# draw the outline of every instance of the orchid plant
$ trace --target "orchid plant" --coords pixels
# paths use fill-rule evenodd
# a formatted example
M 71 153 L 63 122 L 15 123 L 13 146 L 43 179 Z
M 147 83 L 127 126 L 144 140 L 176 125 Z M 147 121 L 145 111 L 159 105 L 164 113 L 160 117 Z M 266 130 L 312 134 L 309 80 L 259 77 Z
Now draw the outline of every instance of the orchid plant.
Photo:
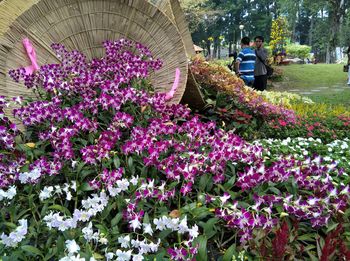
M 249 143 L 231 131 L 222 130 L 213 121 L 203 122 L 185 106 L 166 103 L 168 96 L 164 93 L 154 93 L 148 80 L 150 73 L 160 68 L 163 63 L 153 58 L 146 46 L 124 39 L 113 42 L 105 41 L 106 56 L 89 61 L 78 51 L 68 51 L 60 44 L 51 45 L 61 63 L 43 65 L 34 74 L 26 74 L 23 68 L 10 71 L 11 77 L 36 91 L 40 97 L 34 101 L 17 98 L 18 107 L 12 113 L 25 125 L 25 133 L 20 133 L 4 114 L 3 109 L 9 101 L 1 97 L 1 111 L 0 142 L 1 146 L 0 201 L 4 206 L 0 211 L 0 224 L 2 228 L 0 252 L 4 260 L 29 260 L 28 255 L 45 260 L 205 260 L 210 256 L 214 258 L 221 256 L 226 260 L 254 254 L 254 242 L 256 233 L 262 233 L 268 237 L 282 225 L 281 217 L 306 222 L 313 229 L 325 227 L 347 209 L 349 198 L 349 185 L 345 183 L 334 183 L 332 179 L 345 173 L 336 163 L 323 164 L 324 160 L 318 155 L 302 158 L 279 154 L 272 155 L 264 145 Z M 262 111 L 271 110 L 269 106 L 262 104 L 255 108 Z M 278 110 L 292 120 L 293 115 L 290 111 Z

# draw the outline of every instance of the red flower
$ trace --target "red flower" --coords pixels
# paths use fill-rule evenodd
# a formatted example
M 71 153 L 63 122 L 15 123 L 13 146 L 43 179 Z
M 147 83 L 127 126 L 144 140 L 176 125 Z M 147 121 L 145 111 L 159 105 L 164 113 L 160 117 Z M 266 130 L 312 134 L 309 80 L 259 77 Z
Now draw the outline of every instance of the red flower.
M 284 127 L 285 126 L 287 125 L 287 122 L 283 120 L 280 119 L 278 120 L 280 125 Z
M 308 131 L 312 131 L 314 128 L 315 127 L 311 125 L 308 127 L 307 128 Z
M 341 224 L 339 224 L 335 230 L 328 234 L 325 240 L 325 243 L 322 249 L 322 254 L 320 260 L 321 261 L 327 261 L 331 259 L 331 258 L 334 254 L 336 250 L 337 244 L 339 242 L 337 242 L 340 235 L 343 230 L 343 228 Z
M 289 228 L 287 223 L 285 222 L 284 222 L 281 227 L 276 233 L 275 237 L 272 242 L 274 260 L 283 260 L 286 250 L 286 247 L 288 243 L 289 235 Z

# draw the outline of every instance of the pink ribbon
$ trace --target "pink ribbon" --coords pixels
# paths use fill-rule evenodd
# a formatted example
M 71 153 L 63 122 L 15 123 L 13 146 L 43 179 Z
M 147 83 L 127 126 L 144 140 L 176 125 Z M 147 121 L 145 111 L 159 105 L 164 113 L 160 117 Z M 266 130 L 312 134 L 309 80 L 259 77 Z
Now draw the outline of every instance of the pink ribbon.
M 175 77 L 175 79 L 172 87 L 170 91 L 166 93 L 166 95 L 165 100 L 168 101 L 172 99 L 179 84 L 180 76 L 180 69 L 178 68 L 176 68 Z
M 32 64 L 26 67 L 25 68 L 25 74 L 28 75 L 33 74 L 33 72 L 39 69 L 39 67 L 37 63 L 37 59 L 35 50 L 30 41 L 28 38 L 24 38 L 22 41 L 24 47 L 29 58 Z

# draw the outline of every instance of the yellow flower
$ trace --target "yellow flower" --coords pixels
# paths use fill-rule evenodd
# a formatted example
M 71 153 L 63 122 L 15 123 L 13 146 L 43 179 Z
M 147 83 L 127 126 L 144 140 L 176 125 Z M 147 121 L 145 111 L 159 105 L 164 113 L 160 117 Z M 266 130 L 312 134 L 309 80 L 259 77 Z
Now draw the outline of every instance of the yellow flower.
M 280 215 L 281 218 L 287 216 L 289 216 L 289 214 L 285 212 L 281 212 Z
M 29 143 L 24 144 L 30 148 L 35 148 L 36 144 L 31 142 Z

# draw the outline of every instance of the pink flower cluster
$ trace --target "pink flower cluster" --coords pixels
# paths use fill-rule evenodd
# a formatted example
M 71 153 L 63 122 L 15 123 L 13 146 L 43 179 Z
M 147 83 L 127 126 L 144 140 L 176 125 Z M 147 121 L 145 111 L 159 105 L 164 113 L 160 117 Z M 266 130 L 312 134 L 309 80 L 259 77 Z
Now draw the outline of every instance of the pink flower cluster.
M 290 159 L 284 159 L 268 164 L 264 160 L 264 147 L 249 144 L 231 131 L 227 132 L 217 128 L 214 122 L 201 122 L 198 117 L 191 115 L 189 109 L 182 105 L 167 105 L 164 94 L 157 93 L 153 95 L 138 88 L 139 84 L 148 77 L 151 71 L 160 68 L 161 62 L 153 59 L 148 50 L 141 45 L 123 39 L 118 41 L 105 43 L 106 56 L 87 63 L 85 57 L 76 51 L 69 52 L 61 45 L 52 45 L 62 64 L 42 66 L 39 71 L 31 76 L 24 75 L 23 70 L 19 69 L 10 73 L 15 80 L 24 79 L 27 86 L 45 90 L 49 101 L 34 101 L 14 111 L 14 115 L 23 120 L 24 125 L 43 129 L 39 134 L 39 140 L 50 143 L 52 150 L 32 163 L 29 170 L 40 170 L 41 177 L 59 174 L 67 160 L 72 160 L 101 168 L 104 159 L 109 159 L 116 153 L 125 158 L 130 157 L 141 159 L 146 167 L 157 171 L 158 177 L 154 184 L 142 185 L 130 195 L 130 201 L 124 215 L 133 230 L 139 229 L 144 212 L 138 204 L 143 200 L 152 200 L 164 202 L 176 196 L 193 196 L 197 191 L 199 179 L 204 175 L 209 175 L 215 184 L 224 184 L 230 177 L 227 173 L 227 163 L 237 166 L 238 178 L 235 186 L 245 191 L 252 190 L 266 182 L 281 184 L 293 178 L 300 190 L 300 198 L 294 199 L 282 194 L 267 198 L 258 198 L 255 205 L 250 209 L 239 206 L 236 201 L 229 207 L 228 197 L 224 195 L 225 203 L 216 208 L 216 215 L 225 221 L 227 225 L 240 230 L 242 242 L 250 239 L 254 228 L 269 229 L 276 224 L 276 204 L 282 205 L 289 214 L 301 219 L 309 219 L 314 226 L 326 224 L 329 217 L 346 206 L 347 195 L 343 194 L 338 198 L 334 197 L 342 188 L 334 188 L 328 173 L 332 172 L 337 173 L 337 169 L 325 167 L 319 164 L 309 164 Z M 110 169 L 103 167 L 90 184 L 95 189 L 107 188 L 114 196 L 128 190 L 130 184 L 126 177 L 131 174 L 122 168 Z M 0 165 L 0 187 L 6 187 L 18 178 L 18 166 L 23 164 L 23 160 L 16 163 L 6 161 L 7 165 Z M 0 128 L 1 137 L 6 137 L 8 131 L 12 136 L 2 139 L 1 144 L 10 150 L 13 146 L 13 138 L 16 133 L 6 121 Z M 258 100 L 252 107 L 262 113 L 278 113 L 269 105 Z M 172 258 L 194 254 L 180 248 L 174 248 L 168 251 Z M 303 190 L 312 192 L 317 196 L 306 200 Z M 215 204 L 214 196 L 207 194 L 207 204 Z M 294 116 L 287 111 L 282 113 L 292 121 Z M 173 181 L 176 185 L 165 188 Z M 129 49 L 136 48 L 136 54 Z
M 19 132 L 17 126 L 9 120 L 9 118 L 5 116 L 5 108 L 8 107 L 9 103 L 4 96 L 0 96 L 0 188 L 4 188 L 8 187 L 12 184 L 17 180 L 19 176 L 19 172 L 20 168 L 24 165 L 25 159 L 24 155 L 15 149 L 16 144 L 15 139 Z
M 330 218 L 340 212 L 344 212 L 347 208 L 350 197 L 350 193 L 349 185 L 339 185 L 336 187 L 330 174 L 335 175 L 341 175 L 342 171 L 336 168 L 336 164 L 328 165 L 322 165 L 322 160 L 319 156 L 315 158 L 303 161 L 299 161 L 292 159 L 281 159 L 267 168 L 262 161 L 246 168 L 244 172 L 238 173 L 239 178 L 235 185 L 241 187 L 243 191 L 249 190 L 253 190 L 265 183 L 278 187 L 279 184 L 287 184 L 287 180 L 299 190 L 297 195 L 292 194 L 279 191 L 280 195 L 272 195 L 266 192 L 264 196 L 254 195 L 255 205 L 251 206 L 247 209 L 240 206 L 237 201 L 229 202 L 222 207 L 216 209 L 216 215 L 226 221 L 229 227 L 234 227 L 242 231 L 241 242 L 245 242 L 253 237 L 253 229 L 271 229 L 278 221 L 276 209 L 282 207 L 286 214 L 295 217 L 300 220 L 309 220 L 313 228 L 316 227 L 326 226 Z

